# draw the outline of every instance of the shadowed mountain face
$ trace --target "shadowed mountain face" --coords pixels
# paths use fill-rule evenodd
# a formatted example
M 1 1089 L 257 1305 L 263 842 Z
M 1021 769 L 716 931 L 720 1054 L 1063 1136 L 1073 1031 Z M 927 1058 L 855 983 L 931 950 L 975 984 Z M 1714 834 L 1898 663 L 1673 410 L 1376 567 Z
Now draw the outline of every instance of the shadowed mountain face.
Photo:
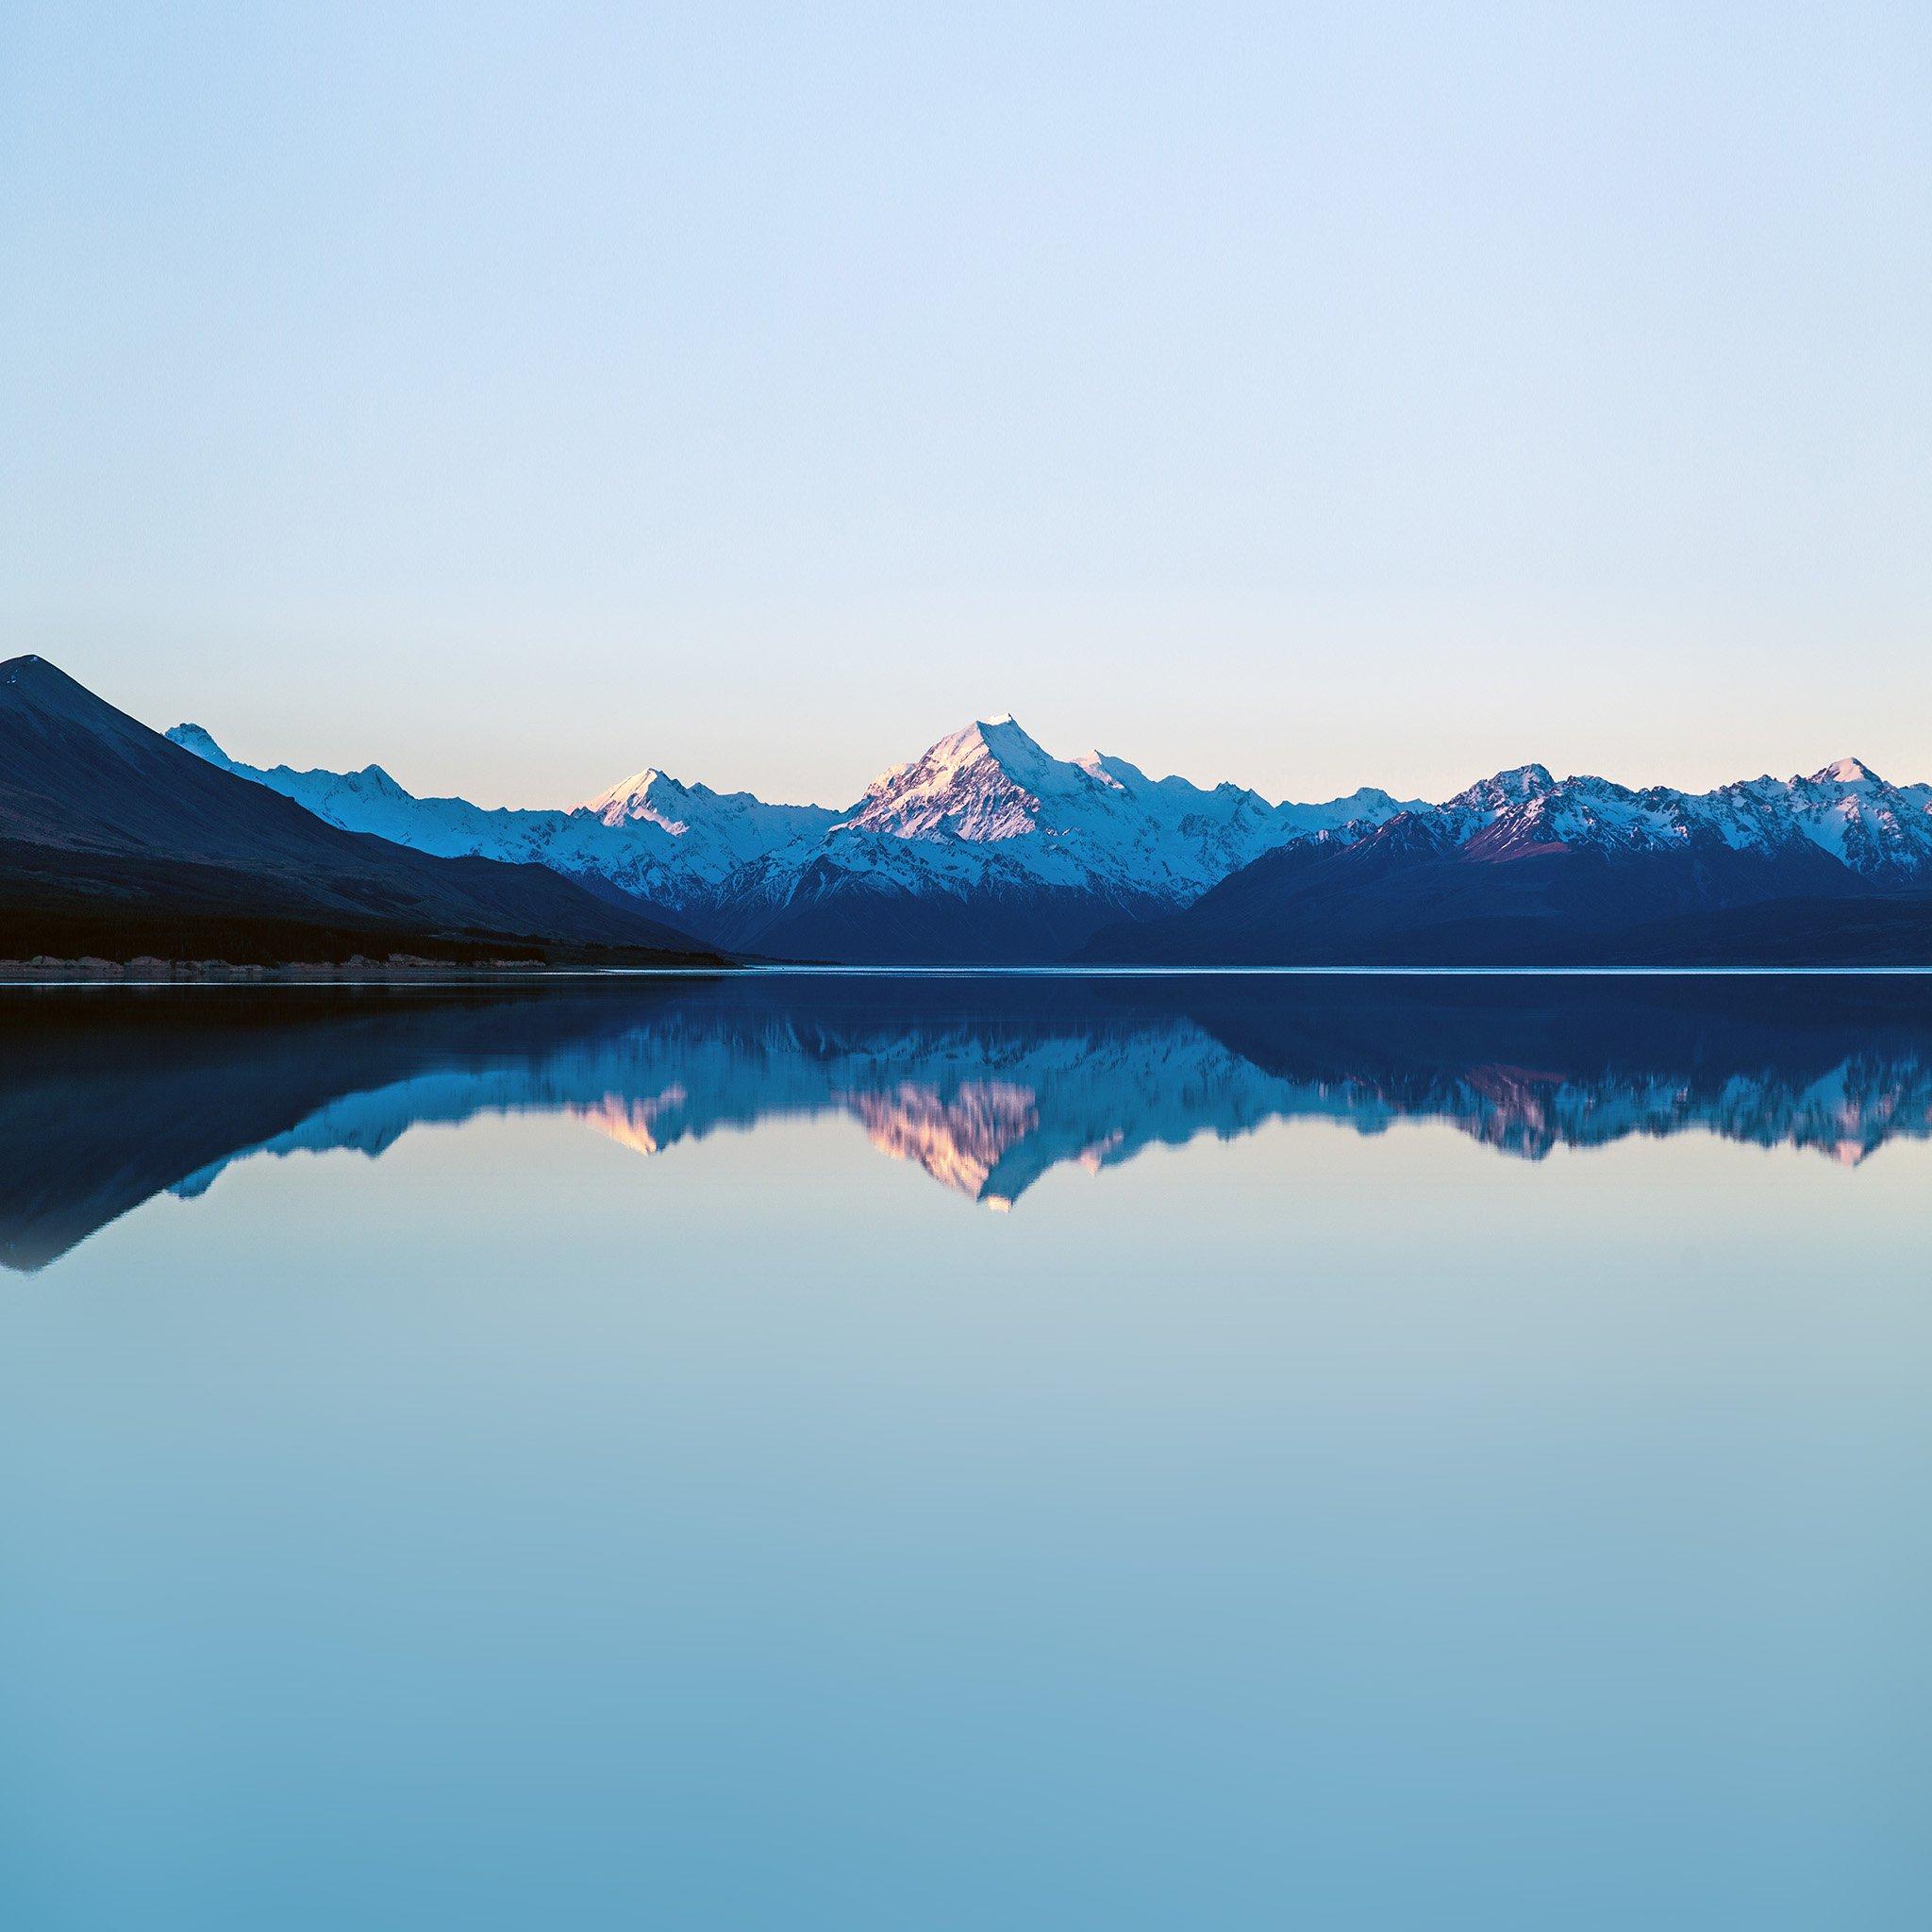
M 825 1115 L 850 1120 L 878 1150 L 974 1201 L 1005 1210 L 1055 1166 L 1105 1170 L 1153 1145 L 1245 1134 L 1271 1121 L 1318 1116 L 1373 1134 L 1407 1119 L 1446 1123 L 1511 1157 L 1697 1130 L 1766 1146 L 1793 1145 L 1854 1165 L 1891 1137 L 1932 1135 L 1932 981 L 1911 978 L 1682 979 L 1202 977 L 749 977 L 590 981 L 526 991 L 408 989 L 204 989 L 154 993 L 21 991 L 0 1006 L 0 1260 L 34 1269 L 160 1191 L 197 1195 L 239 1158 L 347 1148 L 375 1157 L 412 1126 L 508 1110 L 556 1112 L 653 1158 L 720 1127 Z
M 1860 874 L 1804 838 L 1764 849 L 1734 848 L 1706 830 L 1678 849 L 1613 849 L 1556 841 L 1493 846 L 1487 831 L 1456 845 L 1428 824 L 1405 816 L 1354 845 L 1306 842 L 1267 853 L 1176 914 L 1109 928 L 1093 939 L 1083 956 L 1093 960 L 1187 965 L 1922 965 L 1932 961 L 1932 900 L 1923 884 L 1877 894 Z

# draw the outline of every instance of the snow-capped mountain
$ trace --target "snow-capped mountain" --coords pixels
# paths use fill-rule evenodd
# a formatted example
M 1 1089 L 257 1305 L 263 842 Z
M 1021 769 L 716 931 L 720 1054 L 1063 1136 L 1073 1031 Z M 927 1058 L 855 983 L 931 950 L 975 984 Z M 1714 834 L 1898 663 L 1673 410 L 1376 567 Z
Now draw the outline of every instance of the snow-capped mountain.
M 486 809 L 460 798 L 416 798 L 375 764 L 352 773 L 251 767 L 229 758 L 201 726 L 183 724 L 169 734 L 179 746 L 294 799 L 331 823 L 437 854 L 532 861 L 647 901 L 711 942 L 775 957 L 869 961 L 1065 960 L 1108 928 L 1108 958 L 1134 958 L 1158 926 L 1190 934 L 1178 958 L 1213 958 L 1233 930 L 1266 958 L 1330 957 L 1310 944 L 1357 946 L 1346 901 L 1374 897 L 1372 937 L 1453 918 L 1471 930 L 1514 920 L 1589 928 L 1769 900 L 1932 890 L 1932 785 L 1892 786 L 1852 758 L 1786 781 L 1765 775 L 1696 793 L 1581 775 L 1559 779 L 1539 763 L 1497 773 L 1437 806 L 1369 789 L 1322 804 L 1273 803 L 1248 788 L 1153 777 L 1118 756 L 1053 757 L 1009 717 L 972 723 L 880 774 L 849 809 L 771 804 L 644 770 L 567 809 Z M 1265 938 L 1290 900 L 1297 905 L 1291 939 Z M 1424 885 L 1423 866 L 1457 866 Z M 1199 920 L 1174 924 L 1200 901 Z M 1312 865 L 1347 854 L 1346 867 Z
M 725 943 L 799 957 L 921 959 L 1063 958 L 1103 924 L 1174 911 L 1267 849 L 1311 833 L 1347 827 L 1355 837 L 1405 808 L 1385 792 L 1367 791 L 1324 805 L 1271 805 L 1257 792 L 1228 783 L 1207 790 L 1176 776 L 1154 781 L 1130 762 L 1095 752 L 1076 760 L 1055 759 L 1009 717 L 971 724 L 934 744 L 921 758 L 883 773 L 801 867 L 796 852 L 774 855 L 728 882 L 711 930 Z
M 1893 787 L 1850 758 L 1806 776 L 1755 779 L 1695 794 L 1659 787 L 1637 791 L 1591 775 L 1557 780 L 1541 764 L 1503 771 L 1438 806 L 1404 808 L 1375 826 L 1351 826 L 1276 846 L 1204 892 L 1182 911 L 1100 933 L 1084 954 L 1091 959 L 1255 964 L 1932 964 L 1932 787 Z
M 336 825 L 442 856 L 475 856 L 542 864 L 575 877 L 596 879 L 667 908 L 705 905 L 723 883 L 747 863 L 816 841 L 841 816 L 824 807 L 768 805 L 745 792 L 720 794 L 702 785 L 689 786 L 649 768 L 571 808 L 485 808 L 461 798 L 421 798 L 406 791 L 378 764 L 349 773 L 254 766 L 231 759 L 206 729 L 185 723 L 166 734 L 172 741 L 221 768 L 273 789 Z
M 375 764 L 354 774 L 253 767 L 230 758 L 202 726 L 182 724 L 168 735 L 180 746 L 291 797 L 334 824 L 436 853 L 533 860 L 642 897 L 731 945 L 818 957 L 1060 957 L 1108 920 L 1174 910 L 1271 847 L 1314 833 L 1356 837 L 1408 807 L 1373 788 L 1322 805 L 1275 804 L 1231 783 L 1206 790 L 1177 776 L 1155 780 L 1126 760 L 1094 752 L 1076 761 L 1052 758 L 1012 720 L 974 723 L 880 775 L 850 810 L 766 804 L 746 793 L 721 794 L 648 769 L 567 810 L 484 808 L 458 798 L 415 798 Z
M 1372 826 L 1405 808 L 1387 793 L 1371 788 L 1323 805 L 1271 805 L 1256 791 L 1225 782 L 1208 791 L 1176 775 L 1155 781 L 1128 761 L 1093 751 L 1072 762 L 1053 758 L 1008 716 L 992 723 L 975 723 L 933 745 L 918 761 L 882 774 L 841 830 L 877 834 L 948 849 L 993 848 L 1046 883 L 1078 883 L 1109 877 L 1126 889 L 1176 899 L 1191 897 L 1268 848 L 1311 832 L 1354 824 Z
M 1599 777 L 1576 776 L 1558 781 L 1541 764 L 1518 768 L 1475 784 L 1428 814 L 1445 844 L 1473 847 L 1489 857 L 1557 845 L 1615 853 L 1680 851 L 1701 838 L 1715 839 L 1733 851 L 1778 852 L 1809 844 L 1868 879 L 1914 878 L 1932 866 L 1932 785 L 1891 786 L 1856 758 L 1844 758 L 1811 774 L 1781 780 L 1766 775 L 1694 795 L 1657 786 L 1638 791 Z

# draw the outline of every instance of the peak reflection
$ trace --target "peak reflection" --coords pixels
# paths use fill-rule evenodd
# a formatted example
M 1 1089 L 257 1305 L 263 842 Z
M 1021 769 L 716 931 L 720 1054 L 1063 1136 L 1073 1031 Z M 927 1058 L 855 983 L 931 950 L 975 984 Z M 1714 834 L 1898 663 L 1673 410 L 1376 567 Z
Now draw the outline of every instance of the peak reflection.
M 1323 1117 L 1374 1135 L 1403 1120 L 1444 1123 L 1510 1158 L 1695 1131 L 1856 1165 L 1892 1137 L 1932 1134 L 1932 982 L 1911 978 L 941 977 L 749 975 L 710 979 L 578 982 L 525 989 L 204 989 L 171 994 L 33 990 L 0 1003 L 0 1259 L 35 1269 L 157 1192 L 199 1195 L 233 1162 L 258 1155 L 345 1149 L 377 1157 L 412 1126 L 497 1112 L 554 1111 L 648 1158 L 715 1131 L 782 1118 L 846 1117 L 878 1150 L 971 1200 L 1004 1211 L 1054 1167 L 1108 1170 L 1151 1146 L 1243 1135 L 1273 1120 Z

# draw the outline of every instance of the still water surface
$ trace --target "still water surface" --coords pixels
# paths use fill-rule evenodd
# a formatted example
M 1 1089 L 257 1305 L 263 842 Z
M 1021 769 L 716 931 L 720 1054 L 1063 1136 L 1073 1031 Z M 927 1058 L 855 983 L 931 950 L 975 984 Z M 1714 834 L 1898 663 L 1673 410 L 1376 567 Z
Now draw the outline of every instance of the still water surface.
M 1917 1928 L 1932 1922 L 1932 983 L 1874 980 L 816 978 L 790 975 L 506 989 L 16 991 L 0 998 L 0 1922 L 26 1932 L 325 1932 L 474 1928 Z

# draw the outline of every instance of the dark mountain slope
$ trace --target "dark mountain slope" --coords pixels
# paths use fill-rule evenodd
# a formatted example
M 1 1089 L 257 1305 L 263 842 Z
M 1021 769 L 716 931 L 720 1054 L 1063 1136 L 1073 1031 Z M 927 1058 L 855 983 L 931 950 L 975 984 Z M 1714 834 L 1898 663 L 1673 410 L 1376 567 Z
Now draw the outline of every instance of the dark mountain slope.
M 1057 888 L 1016 882 L 962 891 L 905 889 L 820 859 L 807 867 L 787 897 L 776 902 L 752 893 L 708 915 L 706 929 L 725 946 L 773 958 L 874 964 L 1039 964 L 1063 962 L 1105 925 L 1162 910 L 1167 903 L 1147 894 L 1106 893 L 1081 887 Z
M 1446 841 L 1430 824 L 1405 816 L 1346 848 L 1311 841 L 1263 855 L 1175 915 L 1100 933 L 1083 954 L 1089 960 L 1181 964 L 1330 964 L 1334 965 L 1932 963 L 1932 897 L 1887 894 L 1815 847 L 1736 851 L 1718 839 L 1691 839 L 1682 850 L 1619 853 L 1556 842 L 1495 851 L 1480 839 L 1459 846 Z
M 717 957 L 662 922 L 600 898 L 542 866 L 431 857 L 367 835 L 343 832 L 266 789 L 216 769 L 106 703 L 44 660 L 27 656 L 0 663 L 0 957 L 148 954 L 263 961 L 403 951 L 450 958 L 512 953 L 519 957 L 714 960 Z

